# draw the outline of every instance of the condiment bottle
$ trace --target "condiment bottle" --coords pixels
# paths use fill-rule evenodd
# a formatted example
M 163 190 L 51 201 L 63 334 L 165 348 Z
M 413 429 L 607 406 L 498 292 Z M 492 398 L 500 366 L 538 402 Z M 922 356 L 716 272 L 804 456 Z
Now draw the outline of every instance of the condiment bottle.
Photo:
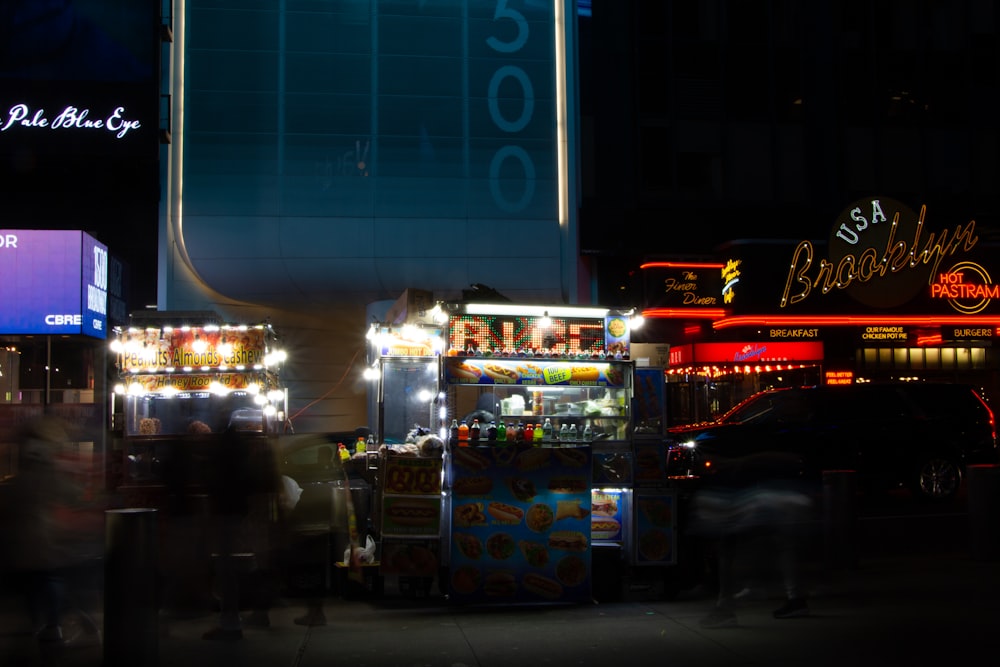
M 462 420 L 459 425 L 458 430 L 458 446 L 463 447 L 469 446 L 469 441 L 470 429 L 465 420 Z

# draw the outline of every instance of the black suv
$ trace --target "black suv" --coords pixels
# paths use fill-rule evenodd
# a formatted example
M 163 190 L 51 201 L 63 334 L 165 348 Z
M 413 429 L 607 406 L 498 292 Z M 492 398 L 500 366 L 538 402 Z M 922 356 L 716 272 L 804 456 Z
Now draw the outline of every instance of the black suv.
M 876 490 L 905 485 L 920 499 L 943 500 L 953 497 L 958 491 L 966 464 L 997 463 L 998 456 L 994 414 L 978 392 L 969 385 L 914 382 L 910 383 L 815 386 L 766 390 L 750 397 L 713 422 L 669 429 L 668 474 L 710 477 L 714 471 L 734 469 L 727 462 L 748 460 L 761 453 L 789 455 L 795 460 L 801 475 L 817 481 L 824 470 L 856 470 L 861 489 Z

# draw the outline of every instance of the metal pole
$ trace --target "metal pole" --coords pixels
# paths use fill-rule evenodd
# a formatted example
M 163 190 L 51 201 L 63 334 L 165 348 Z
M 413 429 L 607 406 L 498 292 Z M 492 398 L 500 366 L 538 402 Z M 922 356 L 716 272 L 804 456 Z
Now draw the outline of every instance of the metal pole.
M 156 591 L 159 572 L 157 510 L 140 508 L 106 510 L 105 552 L 104 667 L 155 667 L 158 663 L 158 608 Z

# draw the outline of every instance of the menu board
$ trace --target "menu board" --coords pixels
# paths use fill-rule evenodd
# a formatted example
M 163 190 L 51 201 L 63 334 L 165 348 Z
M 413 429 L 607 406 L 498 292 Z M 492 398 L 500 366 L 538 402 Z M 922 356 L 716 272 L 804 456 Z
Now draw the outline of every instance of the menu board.
M 392 537 L 437 537 L 440 533 L 442 505 L 441 492 L 442 459 L 395 456 L 390 456 L 386 461 L 383 474 L 382 520 L 381 535 Z
M 627 499 L 625 494 L 621 489 L 611 490 L 596 490 L 592 491 L 591 537 L 593 541 L 622 543 L 624 518 L 627 514 Z
M 459 602 L 555 602 L 591 600 L 591 449 L 586 446 L 571 448 L 510 447 L 459 447 L 453 452 L 452 489 L 450 599 Z

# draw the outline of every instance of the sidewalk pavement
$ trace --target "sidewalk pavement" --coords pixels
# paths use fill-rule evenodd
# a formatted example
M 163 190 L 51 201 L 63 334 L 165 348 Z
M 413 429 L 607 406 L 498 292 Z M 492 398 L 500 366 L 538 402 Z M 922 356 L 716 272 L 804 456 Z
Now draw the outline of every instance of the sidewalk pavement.
M 835 571 L 809 568 L 810 617 L 776 620 L 770 614 L 782 602 L 774 589 L 741 604 L 736 628 L 701 629 L 698 622 L 714 603 L 710 591 L 695 588 L 665 601 L 656 588 L 628 587 L 620 602 L 559 606 L 457 607 L 440 596 L 419 600 L 392 596 L 363 600 L 328 597 L 324 603 L 329 625 L 307 628 L 293 623 L 305 610 L 294 599 L 271 610 L 269 628 L 245 628 L 243 640 L 233 642 L 205 641 L 200 635 L 214 625 L 214 613 L 186 619 L 161 619 L 153 660 L 137 657 L 134 666 L 187 667 L 321 667 L 333 664 L 357 667 L 508 667 L 513 664 L 562 665 L 628 664 L 635 666 L 811 665 L 940 665 L 972 660 L 995 662 L 1000 642 L 1000 563 L 972 561 L 962 554 L 904 554 L 862 560 L 853 568 Z M 0 662 L 6 666 L 49 665 L 64 667 L 98 667 L 104 663 L 102 646 L 43 652 L 9 604 L 3 606 Z

